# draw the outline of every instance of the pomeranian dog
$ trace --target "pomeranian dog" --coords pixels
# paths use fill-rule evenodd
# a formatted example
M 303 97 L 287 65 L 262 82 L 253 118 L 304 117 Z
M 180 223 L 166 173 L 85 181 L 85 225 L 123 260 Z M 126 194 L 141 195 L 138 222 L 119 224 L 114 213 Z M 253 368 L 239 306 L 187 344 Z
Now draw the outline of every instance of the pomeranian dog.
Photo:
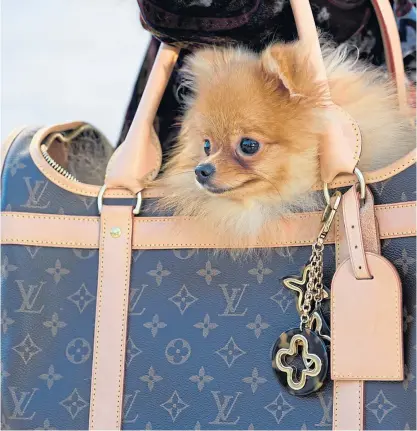
M 323 128 L 327 121 L 326 110 L 320 107 L 324 90 L 315 81 L 308 59 L 308 47 L 299 42 L 288 44 L 277 43 L 268 47 L 260 55 L 241 48 L 214 48 L 198 50 L 189 57 L 184 69 L 184 85 L 191 90 L 186 102 L 177 144 L 161 178 L 155 184 L 164 187 L 166 192 L 158 207 L 171 210 L 176 215 L 201 217 L 218 232 L 235 238 L 256 235 L 266 222 L 277 219 L 297 208 L 314 207 L 313 188 L 320 180 L 319 159 L 319 145 Z M 358 167 L 364 172 L 386 166 L 415 148 L 415 132 L 409 118 L 399 110 L 395 87 L 381 70 L 365 65 L 350 57 L 348 49 L 324 43 L 322 49 L 332 100 L 356 120 L 362 135 L 362 153 Z

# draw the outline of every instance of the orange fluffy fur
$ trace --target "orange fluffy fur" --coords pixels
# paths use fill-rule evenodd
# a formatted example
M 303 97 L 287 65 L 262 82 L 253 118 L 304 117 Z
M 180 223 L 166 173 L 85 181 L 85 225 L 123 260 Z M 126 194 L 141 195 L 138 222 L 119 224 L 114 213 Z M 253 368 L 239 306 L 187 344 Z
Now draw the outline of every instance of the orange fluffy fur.
M 273 44 L 259 55 L 244 49 L 228 48 L 214 48 L 199 50 L 190 56 L 184 70 L 184 84 L 192 90 L 192 94 L 187 101 L 177 145 L 174 154 L 157 184 L 167 189 L 166 197 L 159 201 L 159 207 L 172 210 L 177 215 L 190 215 L 204 218 L 206 223 L 223 235 L 230 235 L 233 239 L 256 235 L 265 223 L 289 213 L 296 207 L 315 207 L 312 188 L 319 180 L 319 145 L 321 133 L 326 121 L 325 109 L 319 107 L 323 89 L 314 82 L 314 76 L 308 65 L 308 48 L 299 42 L 289 44 Z M 378 70 L 364 65 L 349 57 L 347 49 L 324 43 L 322 50 L 333 101 L 347 111 L 359 124 L 362 136 L 363 146 L 359 167 L 363 171 L 373 170 L 389 164 L 415 147 L 415 133 L 408 118 L 398 110 L 395 86 Z M 212 193 L 197 184 L 194 170 L 200 163 L 210 163 L 217 169 L 210 184 L 219 189 L 232 189 L 223 193 Z M 245 156 L 237 150 L 240 141 L 244 136 L 260 142 L 260 150 L 252 156 Z M 212 145 L 210 156 L 206 155 L 203 147 L 205 139 L 209 139 Z

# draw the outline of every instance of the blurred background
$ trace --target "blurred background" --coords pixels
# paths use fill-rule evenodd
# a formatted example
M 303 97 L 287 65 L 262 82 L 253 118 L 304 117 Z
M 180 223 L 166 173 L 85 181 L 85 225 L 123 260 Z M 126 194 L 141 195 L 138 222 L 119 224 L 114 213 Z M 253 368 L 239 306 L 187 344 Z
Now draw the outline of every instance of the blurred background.
M 139 21 L 139 11 L 136 0 L 1 0 L 1 141 L 14 128 L 21 125 L 46 125 L 77 120 L 90 122 L 101 130 L 114 145 L 117 141 L 138 72 L 149 41 L 149 36 L 142 28 Z

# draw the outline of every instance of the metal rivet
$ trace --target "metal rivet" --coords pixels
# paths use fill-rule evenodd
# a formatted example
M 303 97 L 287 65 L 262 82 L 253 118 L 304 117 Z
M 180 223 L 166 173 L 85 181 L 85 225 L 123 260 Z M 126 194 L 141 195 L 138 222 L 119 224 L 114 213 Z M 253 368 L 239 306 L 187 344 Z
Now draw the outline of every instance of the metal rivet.
M 120 228 L 118 227 L 113 227 L 110 232 L 110 234 L 113 238 L 117 238 L 121 236 L 121 232 L 122 233 Z

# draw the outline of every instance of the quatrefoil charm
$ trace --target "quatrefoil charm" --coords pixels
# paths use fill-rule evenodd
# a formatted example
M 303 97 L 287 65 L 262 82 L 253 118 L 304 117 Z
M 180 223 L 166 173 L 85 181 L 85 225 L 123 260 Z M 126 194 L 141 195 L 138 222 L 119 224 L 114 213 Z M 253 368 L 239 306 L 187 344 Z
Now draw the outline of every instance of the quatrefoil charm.
M 314 332 L 306 328 L 302 330 L 295 328 L 283 333 L 278 340 L 273 349 L 272 364 L 276 374 L 280 382 L 291 394 L 299 396 L 307 395 L 320 389 L 326 378 L 328 370 L 328 358 L 326 347 L 321 338 Z M 297 357 L 301 360 L 296 361 Z

